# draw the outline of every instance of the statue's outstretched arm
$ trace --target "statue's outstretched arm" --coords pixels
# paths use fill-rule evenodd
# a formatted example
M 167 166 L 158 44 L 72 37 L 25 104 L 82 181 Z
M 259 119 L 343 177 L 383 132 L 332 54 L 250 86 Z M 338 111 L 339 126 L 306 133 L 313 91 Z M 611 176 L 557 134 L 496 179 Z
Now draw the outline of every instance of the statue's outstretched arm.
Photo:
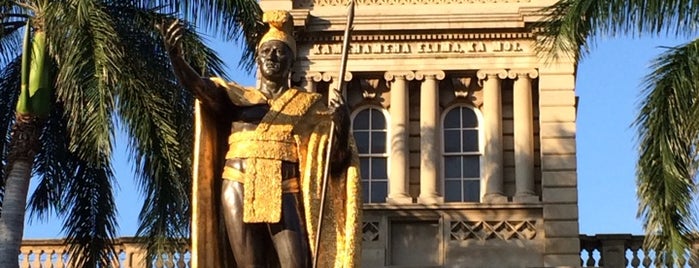
M 201 101 L 203 105 L 217 112 L 222 112 L 225 101 L 227 99 L 225 90 L 220 88 L 207 78 L 202 78 L 184 59 L 182 51 L 183 24 L 178 20 L 175 21 L 169 24 L 163 24 L 157 25 L 163 36 L 165 47 L 167 49 L 173 68 L 174 72 L 180 83 L 194 94 L 197 99 Z

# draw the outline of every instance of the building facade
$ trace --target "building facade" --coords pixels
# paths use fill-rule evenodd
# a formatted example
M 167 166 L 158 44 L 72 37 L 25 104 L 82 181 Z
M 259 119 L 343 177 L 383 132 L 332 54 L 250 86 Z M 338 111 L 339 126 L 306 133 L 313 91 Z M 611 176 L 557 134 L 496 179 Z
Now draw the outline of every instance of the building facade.
M 552 0 L 357 0 L 351 46 L 344 81 L 339 81 L 339 69 L 347 9 L 345 0 L 261 0 L 263 10 L 278 9 L 290 10 L 294 16 L 299 54 L 292 78 L 292 82 L 309 90 L 326 94 L 341 83 L 346 83 L 345 97 L 352 110 L 352 127 L 361 159 L 364 208 L 362 267 L 543 267 L 580 266 L 575 132 L 576 128 L 575 64 L 571 61 L 538 58 L 534 47 L 535 35 L 526 27 L 540 19 L 537 11 L 556 2 Z

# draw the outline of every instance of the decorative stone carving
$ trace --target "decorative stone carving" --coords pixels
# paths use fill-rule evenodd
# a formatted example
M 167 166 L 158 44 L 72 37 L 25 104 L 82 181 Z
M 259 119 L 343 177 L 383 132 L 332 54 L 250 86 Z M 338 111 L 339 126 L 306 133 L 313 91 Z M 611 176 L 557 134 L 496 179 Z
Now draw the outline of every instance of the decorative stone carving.
M 451 79 L 452 85 L 454 89 L 454 93 L 455 97 L 460 98 L 466 98 L 469 94 L 469 88 L 471 80 L 471 78 L 469 77 L 452 77 Z
M 322 74 L 319 72 L 310 72 L 306 74 L 306 78 L 310 81 L 312 80 L 314 82 L 320 82 L 322 79 Z
M 529 78 L 534 79 L 538 77 L 538 70 L 534 69 L 512 69 L 508 71 L 508 78 L 513 79 L 515 79 L 523 75 L 527 75 Z
M 323 72 L 322 75 L 322 81 L 327 82 L 333 81 L 339 76 L 338 72 Z M 352 80 L 353 76 L 351 72 L 345 72 L 344 78 L 344 82 L 348 82 Z M 315 82 L 315 78 L 314 76 L 314 80 Z
M 481 88 L 473 87 L 471 85 L 472 77 L 451 77 L 450 81 L 453 89 L 454 96 L 458 99 L 462 99 L 466 101 L 475 107 L 481 107 L 483 103 L 483 96 Z
M 315 72 L 311 71 L 313 72 L 296 72 L 292 73 L 291 77 L 291 81 L 297 83 L 304 82 L 303 80 L 309 81 L 318 82 L 322 81 L 323 75 L 319 72 Z
M 379 85 L 379 80 L 381 79 L 375 78 L 369 78 L 365 79 L 360 79 L 360 85 L 364 99 L 372 99 L 376 98 L 377 94 L 377 88 Z
M 446 76 L 444 71 L 438 70 L 423 70 L 419 71 L 415 71 L 415 79 L 420 80 L 426 79 L 424 78 L 426 77 L 433 77 L 437 80 L 443 80 Z
M 494 239 L 507 240 L 512 240 L 516 239 L 521 240 L 533 240 L 536 236 L 537 232 L 536 227 L 536 222 L 533 220 L 523 220 L 521 221 L 453 221 L 450 225 L 450 240 L 455 241 L 464 241 L 473 239 L 482 241 Z
M 397 78 L 401 78 L 408 81 L 411 81 L 415 79 L 415 72 L 411 71 L 389 71 L 385 72 L 384 77 L 387 82 L 391 82 Z
M 291 81 L 293 86 L 298 86 L 307 90 L 311 92 L 315 92 L 316 88 L 316 83 L 322 81 L 323 77 L 322 73 L 316 72 L 310 71 L 312 72 L 296 72 L 292 73 L 291 77 Z
M 380 235 L 379 222 L 377 221 L 373 221 L 369 222 L 363 222 L 362 227 L 362 241 L 364 242 L 368 242 L 379 241 Z
M 504 69 L 484 69 L 477 71 L 476 75 L 479 80 L 479 83 L 482 83 L 482 80 L 485 80 L 487 77 L 492 76 L 496 76 L 500 79 L 504 79 L 508 78 L 508 73 L 509 72 Z

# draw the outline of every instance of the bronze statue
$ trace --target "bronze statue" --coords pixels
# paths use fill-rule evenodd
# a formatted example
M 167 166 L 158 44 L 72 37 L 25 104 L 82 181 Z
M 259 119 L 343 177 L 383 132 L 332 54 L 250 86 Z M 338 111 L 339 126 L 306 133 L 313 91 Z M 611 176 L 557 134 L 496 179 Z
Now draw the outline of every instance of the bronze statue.
M 199 122 L 195 160 L 193 194 L 192 267 L 268 267 L 278 265 L 282 267 L 310 267 L 312 254 L 318 254 L 318 267 L 358 267 L 360 242 L 360 197 L 357 156 L 349 131 L 349 114 L 346 105 L 340 100 L 331 101 L 329 106 L 324 103 L 321 95 L 289 87 L 289 76 L 296 54 L 292 16 L 286 11 L 265 12 L 263 20 L 270 24 L 270 29 L 263 37 L 258 46 L 256 57 L 261 82 L 259 89 L 247 88 L 217 77 L 202 78 L 183 60 L 180 41 L 182 27 L 178 21 L 162 29 L 175 73 L 182 85 L 193 93 L 200 102 L 198 118 Z M 324 165 L 330 162 L 330 175 L 319 251 L 314 248 Z M 335 126 L 330 159 L 325 158 L 331 125 Z

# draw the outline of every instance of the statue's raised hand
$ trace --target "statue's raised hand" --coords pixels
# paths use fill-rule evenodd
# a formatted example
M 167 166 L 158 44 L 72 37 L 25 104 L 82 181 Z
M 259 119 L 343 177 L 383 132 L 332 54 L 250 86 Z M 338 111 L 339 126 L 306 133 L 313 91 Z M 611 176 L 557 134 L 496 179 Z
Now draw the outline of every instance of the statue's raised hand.
M 180 20 L 175 20 L 170 23 L 164 22 L 156 24 L 156 28 L 160 31 L 163 37 L 164 45 L 171 57 L 174 56 L 182 56 L 182 46 L 181 42 L 183 34 L 183 26 Z

